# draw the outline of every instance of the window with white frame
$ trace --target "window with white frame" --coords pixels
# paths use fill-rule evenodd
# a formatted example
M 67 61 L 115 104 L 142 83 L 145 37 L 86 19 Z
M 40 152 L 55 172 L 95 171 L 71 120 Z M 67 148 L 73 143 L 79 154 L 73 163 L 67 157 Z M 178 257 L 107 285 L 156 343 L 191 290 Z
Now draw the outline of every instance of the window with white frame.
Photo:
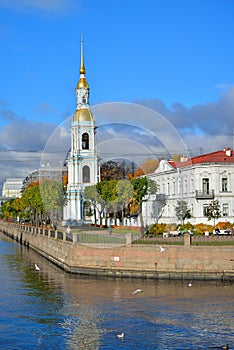
M 191 209 L 190 212 L 193 217 L 194 208 L 193 204 L 190 205 Z
M 176 185 L 174 180 L 172 186 L 172 194 L 175 194 L 176 189 Z
M 184 193 L 187 193 L 187 179 L 185 179 L 184 182 Z
M 83 183 L 89 183 L 90 181 L 90 170 L 89 166 L 85 165 L 82 170 L 82 175 Z
M 191 191 L 189 192 L 193 193 L 194 189 L 194 181 L 195 180 L 191 179 Z
M 178 183 L 178 194 L 181 194 L 181 181 L 179 178 Z
M 228 180 L 225 176 L 225 178 L 222 178 L 222 190 L 223 192 L 227 192 L 228 190 Z
M 203 205 L 203 216 L 207 216 L 208 210 L 208 205 Z
M 225 202 L 222 206 L 223 217 L 224 216 L 228 216 L 229 214 L 229 205 L 226 203 Z
M 202 181 L 202 189 L 204 194 L 209 194 L 209 178 L 203 178 Z
M 88 133 L 83 133 L 82 136 L 82 149 L 89 149 L 89 137 Z

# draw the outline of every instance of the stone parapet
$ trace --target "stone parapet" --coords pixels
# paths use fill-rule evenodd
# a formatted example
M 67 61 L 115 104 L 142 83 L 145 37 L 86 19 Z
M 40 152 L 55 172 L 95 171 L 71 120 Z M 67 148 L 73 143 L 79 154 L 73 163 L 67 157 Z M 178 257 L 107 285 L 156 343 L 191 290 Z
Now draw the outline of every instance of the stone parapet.
M 165 245 L 163 251 L 157 244 L 132 244 L 130 235 L 127 239 L 130 244 L 119 246 L 108 246 L 80 244 L 79 242 L 67 241 L 62 236 L 59 240 L 56 231 L 54 237 L 43 229 L 40 233 L 35 234 L 35 230 L 23 230 L 18 226 L 0 222 L 0 231 L 19 242 L 32 248 L 42 255 L 68 272 L 72 273 L 120 277 L 128 277 L 180 279 L 200 279 L 204 280 L 213 279 L 234 280 L 234 246 L 194 246 L 190 245 L 190 240 L 186 243 L 187 238 L 185 238 L 185 245 Z

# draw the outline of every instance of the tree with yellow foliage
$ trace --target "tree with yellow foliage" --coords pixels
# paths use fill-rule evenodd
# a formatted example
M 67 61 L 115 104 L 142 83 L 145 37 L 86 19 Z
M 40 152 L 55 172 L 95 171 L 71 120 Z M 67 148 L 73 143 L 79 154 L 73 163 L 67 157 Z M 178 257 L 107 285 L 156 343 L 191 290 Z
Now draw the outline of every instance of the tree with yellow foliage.
M 146 174 L 153 173 L 157 168 L 159 164 L 159 160 L 150 158 L 149 158 L 142 162 L 142 163 L 136 170 L 132 178 L 136 178 L 142 176 Z

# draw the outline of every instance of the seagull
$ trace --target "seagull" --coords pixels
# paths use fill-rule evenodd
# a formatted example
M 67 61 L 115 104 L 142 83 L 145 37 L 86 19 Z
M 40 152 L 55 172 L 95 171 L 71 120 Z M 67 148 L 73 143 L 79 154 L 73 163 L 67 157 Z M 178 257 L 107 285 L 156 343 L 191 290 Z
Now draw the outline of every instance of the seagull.
M 38 265 L 36 263 L 35 265 L 35 269 L 36 271 L 40 271 L 40 269 Z
M 139 289 L 137 289 L 132 293 L 133 295 L 139 293 L 144 291 L 140 289 Z
M 191 287 L 192 285 L 192 280 L 188 283 L 188 287 Z
M 163 246 L 157 245 L 159 248 L 160 252 L 166 251 L 165 250 L 165 248 L 161 247 Z
M 117 337 L 120 338 L 124 338 L 125 333 L 124 335 L 123 331 L 121 334 L 117 334 Z
M 229 350 L 230 349 L 229 344 L 221 346 L 216 346 L 208 347 L 211 349 L 218 349 Z
M 229 344 L 228 344 L 225 346 L 226 345 L 222 346 L 222 349 L 227 350 L 229 350 Z

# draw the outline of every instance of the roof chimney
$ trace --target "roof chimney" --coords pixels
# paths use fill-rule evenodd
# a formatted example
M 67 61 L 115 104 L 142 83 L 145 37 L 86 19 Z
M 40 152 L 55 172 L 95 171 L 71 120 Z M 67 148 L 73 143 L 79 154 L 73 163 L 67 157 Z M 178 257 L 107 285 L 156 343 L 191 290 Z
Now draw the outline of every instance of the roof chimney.
M 182 155 L 180 159 L 180 162 L 184 162 L 188 161 L 188 157 L 183 155 Z
M 231 148 L 226 148 L 224 149 L 226 156 L 230 157 L 232 155 L 232 151 Z

